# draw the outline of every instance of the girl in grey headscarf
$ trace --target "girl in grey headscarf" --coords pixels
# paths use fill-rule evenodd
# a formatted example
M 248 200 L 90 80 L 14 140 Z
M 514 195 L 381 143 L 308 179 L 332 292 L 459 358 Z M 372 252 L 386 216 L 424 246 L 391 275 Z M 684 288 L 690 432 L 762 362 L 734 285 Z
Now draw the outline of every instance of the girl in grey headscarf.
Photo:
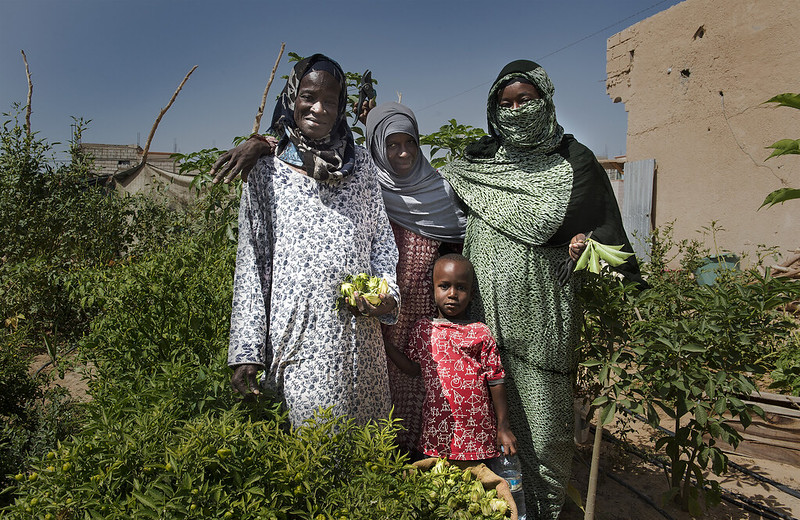
M 420 151 L 418 127 L 413 111 L 401 104 L 390 102 L 378 106 L 369 112 L 366 123 L 367 147 L 378 168 L 378 178 L 387 212 L 398 248 L 397 281 L 403 303 L 396 325 L 383 327 L 384 341 L 393 345 L 405 353 L 411 328 L 419 318 L 434 316 L 436 311 L 432 294 L 432 269 L 442 243 L 455 243 L 458 250 L 465 234 L 466 216 L 456 203 L 456 198 L 450 186 L 429 163 Z M 396 417 L 402 418 L 404 429 L 398 436 L 398 445 L 413 453 L 420 430 L 424 390 L 421 379 L 408 376 L 389 363 L 390 388 Z

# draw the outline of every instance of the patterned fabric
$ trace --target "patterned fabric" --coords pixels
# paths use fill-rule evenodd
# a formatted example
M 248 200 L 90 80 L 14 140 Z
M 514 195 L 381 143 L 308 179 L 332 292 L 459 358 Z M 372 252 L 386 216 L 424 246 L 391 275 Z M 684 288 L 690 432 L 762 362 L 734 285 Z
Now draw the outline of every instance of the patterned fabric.
M 512 236 L 522 242 L 532 245 L 546 244 L 563 222 L 573 185 L 573 171 L 569 161 L 557 154 L 531 154 L 520 148 L 500 147 L 496 155 L 490 159 L 479 158 L 454 161 L 443 168 L 442 173 L 468 208 L 470 215 L 483 220 L 495 230 Z
M 564 131 L 555 125 L 553 135 L 519 136 L 504 142 L 502 135 L 512 136 L 519 127 L 498 129 L 502 124 L 497 112 L 497 92 L 508 75 L 540 69 L 534 62 L 520 61 L 507 65 L 491 88 L 487 110 L 491 137 L 480 143 L 480 154 L 475 155 L 468 150 L 467 159 L 447 166 L 442 172 L 468 207 L 468 221 L 463 254 L 473 262 L 478 283 L 478 296 L 473 307 L 474 317 L 486 323 L 496 338 L 507 376 L 509 422 L 516 437 L 522 468 L 528 518 L 534 519 L 558 518 L 564 499 L 570 471 L 573 446 L 573 425 L 572 386 L 576 370 L 581 311 L 576 294 L 582 276 L 574 276 L 563 288 L 556 283 L 558 267 L 568 255 L 567 245 L 550 246 L 550 241 L 561 229 L 576 187 L 584 190 L 585 180 L 594 178 L 593 161 L 580 171 L 575 171 L 571 162 L 562 153 L 553 153 L 551 138 Z M 536 84 L 543 98 L 551 97 L 547 85 Z M 588 221 L 598 217 L 592 205 Z M 603 198 L 601 210 L 610 202 Z
M 499 456 L 496 444 L 496 418 L 488 384 L 502 383 L 505 374 L 496 348 L 496 344 L 487 326 L 480 322 L 458 323 L 443 319 L 424 319 L 417 322 L 411 334 L 409 358 L 419 363 L 425 387 L 425 401 L 423 411 L 423 426 L 418 449 L 426 455 L 461 460 L 479 460 Z
M 391 223 L 392 228 L 399 253 L 399 260 L 397 266 L 397 282 L 403 304 L 396 324 L 389 326 L 383 325 L 384 341 L 392 344 L 408 356 L 408 345 L 410 332 L 416 321 L 422 318 L 432 318 L 437 314 L 433 298 L 432 281 L 433 264 L 439 256 L 439 242 L 414 233 L 395 223 Z M 402 419 L 403 428 L 398 434 L 396 439 L 399 446 L 409 451 L 415 449 L 420 434 L 424 388 L 421 378 L 405 374 L 391 362 L 388 362 L 389 382 L 394 410 L 393 416 Z
M 489 92 L 488 105 L 489 120 L 493 135 L 497 135 L 504 144 L 527 148 L 531 151 L 546 153 L 558 146 L 564 134 L 563 128 L 557 123 L 553 98 L 555 88 L 544 70 L 538 66 L 532 70 L 508 73 L 500 78 Z M 528 81 L 536 87 L 541 96 L 539 100 L 532 100 L 515 109 L 499 107 L 498 92 L 516 78 L 521 78 Z
M 464 254 L 473 262 L 478 283 L 478 293 L 473 310 L 476 318 L 484 320 L 496 337 L 507 376 L 508 412 L 511 429 L 517 437 L 529 518 L 557 518 L 563 503 L 572 460 L 573 432 L 572 384 L 576 368 L 581 312 L 576 293 L 581 276 L 574 276 L 564 289 L 554 282 L 558 265 L 568 253 L 566 247 L 531 246 L 502 233 L 477 216 L 470 215 L 465 242 Z
M 320 182 L 292 169 L 274 157 L 261 157 L 244 187 L 239 214 L 239 235 L 228 361 L 229 365 L 254 364 L 265 366 L 266 372 L 262 384 L 283 396 L 293 425 L 299 425 L 319 408 L 333 406 L 336 413 L 352 417 L 359 423 L 387 417 L 391 408 L 386 364 L 379 319 L 354 315 L 345 308 L 335 310 L 338 285 L 346 274 L 365 272 L 388 279 L 391 294 L 400 303 L 395 273 L 398 256 L 390 225 L 385 215 L 374 164 L 364 148 L 357 148 L 357 168 L 354 173 L 336 182 Z M 395 323 L 397 310 L 380 318 L 383 323 Z
M 310 57 L 297 62 L 291 72 L 275 106 L 270 131 L 281 138 L 275 151 L 276 156 L 282 156 L 290 142 L 296 151 L 289 152 L 288 159 L 294 153 L 302 159 L 303 169 L 313 178 L 319 180 L 338 179 L 351 173 L 355 164 L 354 140 L 346 119 L 347 101 L 346 77 L 338 63 L 321 54 L 315 54 Z M 317 140 L 310 140 L 297 130 L 294 118 L 294 111 L 300 82 L 305 75 L 316 70 L 325 71 L 332 74 L 339 83 L 340 89 L 337 118 L 333 128 L 327 137 Z

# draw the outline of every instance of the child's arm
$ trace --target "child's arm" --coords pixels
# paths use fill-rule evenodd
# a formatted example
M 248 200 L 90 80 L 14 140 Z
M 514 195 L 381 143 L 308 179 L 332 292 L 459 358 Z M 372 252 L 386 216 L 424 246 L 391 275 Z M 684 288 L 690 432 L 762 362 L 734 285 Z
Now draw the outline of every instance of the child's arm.
M 497 441 L 498 445 L 503 447 L 503 450 L 506 455 L 513 455 L 517 453 L 516 442 L 516 438 L 510 428 L 507 415 L 507 407 L 506 390 L 504 382 L 489 386 L 497 421 Z
M 411 360 L 395 346 L 389 342 L 385 342 L 385 351 L 388 358 L 402 371 L 407 374 L 414 376 L 418 376 L 421 372 L 419 363 L 417 363 Z

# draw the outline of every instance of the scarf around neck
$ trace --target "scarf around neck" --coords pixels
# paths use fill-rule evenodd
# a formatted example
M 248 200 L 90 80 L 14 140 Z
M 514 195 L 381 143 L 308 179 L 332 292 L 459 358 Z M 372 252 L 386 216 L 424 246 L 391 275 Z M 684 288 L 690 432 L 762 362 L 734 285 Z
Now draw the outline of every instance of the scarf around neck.
M 340 179 L 350 174 L 355 166 L 355 150 L 353 136 L 346 119 L 347 96 L 346 79 L 341 67 L 333 60 L 321 54 L 315 54 L 298 62 L 291 71 L 274 109 L 271 126 L 272 131 L 280 140 L 274 154 L 285 162 L 299 166 L 298 161 L 310 177 L 322 181 Z M 301 80 L 304 76 L 313 71 L 324 71 L 333 75 L 340 85 L 340 91 L 337 116 L 330 134 L 322 139 L 314 140 L 307 139 L 297 128 L 294 118 L 295 105 Z
M 367 147 L 378 168 L 378 177 L 388 217 L 393 222 L 415 233 L 432 239 L 449 242 L 463 242 L 466 224 L 466 216 L 456 203 L 456 196 L 448 182 L 432 167 L 419 149 L 413 169 L 405 176 L 397 176 L 388 159 L 385 142 L 389 136 L 398 133 L 411 135 L 419 147 L 419 136 L 417 122 L 413 113 L 409 108 L 399 103 L 391 102 L 381 104 L 368 113 L 366 125 Z

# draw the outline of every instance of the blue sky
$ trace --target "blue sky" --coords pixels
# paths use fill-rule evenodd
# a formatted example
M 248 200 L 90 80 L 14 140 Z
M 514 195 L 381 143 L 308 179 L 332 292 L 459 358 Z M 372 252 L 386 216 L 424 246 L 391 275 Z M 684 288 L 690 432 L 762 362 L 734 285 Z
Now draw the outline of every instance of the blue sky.
M 144 145 L 151 126 L 186 73 L 195 65 L 199 66 L 159 125 L 151 150 L 186 153 L 208 147 L 228 148 L 234 136 L 249 134 L 270 71 L 283 41 L 287 50 L 306 56 L 319 51 L 337 60 L 346 71 L 361 72 L 369 67 L 378 81 L 378 101 L 397 101 L 397 92 L 417 115 L 422 133 L 431 133 L 451 119 L 485 129 L 485 96 L 491 82 L 505 63 L 520 58 L 536 60 L 548 71 L 556 87 L 555 103 L 559 122 L 598 155 L 624 155 L 627 116 L 623 104 L 614 104 L 605 93 L 606 40 L 613 34 L 680 1 L 674 0 L 575 0 L 566 2 L 518 1 L 349 1 L 313 0 L 285 2 L 238 0 L 0 0 L 0 111 L 9 113 L 14 102 L 26 103 L 27 83 L 20 49 L 26 52 L 33 79 L 32 126 L 49 141 L 67 142 L 73 115 L 92 121 L 82 139 L 86 142 Z M 274 98 L 283 83 L 278 76 L 272 86 L 262 129 L 267 125 Z M 286 74 L 290 67 L 284 54 L 277 76 Z

